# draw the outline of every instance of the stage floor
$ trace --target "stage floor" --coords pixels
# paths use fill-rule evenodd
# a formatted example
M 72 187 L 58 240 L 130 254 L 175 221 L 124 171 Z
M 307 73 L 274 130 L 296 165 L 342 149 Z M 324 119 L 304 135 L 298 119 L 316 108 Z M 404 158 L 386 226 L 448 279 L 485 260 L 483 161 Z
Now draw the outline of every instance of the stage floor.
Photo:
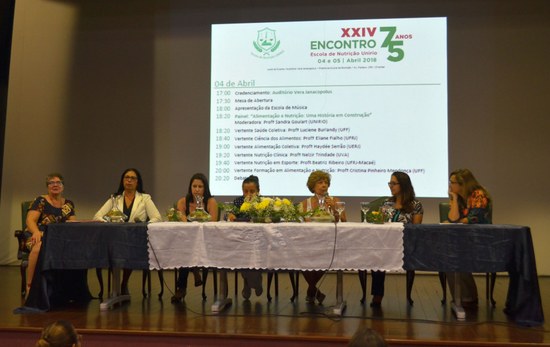
M 229 273 L 229 289 L 233 304 L 220 314 L 212 314 L 211 307 L 213 300 L 212 275 L 208 277 L 206 302 L 201 299 L 201 287 L 194 287 L 191 274 L 185 303 L 172 304 L 170 300 L 174 286 L 173 270 L 163 272 L 166 283 L 163 299 L 158 298 L 160 287 L 156 271 L 152 272 L 153 296 L 144 299 L 141 293 L 141 271 L 134 271 L 130 283 L 131 301 L 108 311 L 99 311 L 100 300 L 93 300 L 86 305 L 76 304 L 41 314 L 12 314 L 13 309 L 21 305 L 19 266 L 0 266 L 3 292 L 0 298 L 0 346 L 9 341 L 11 346 L 28 345 L 29 340 L 36 341 L 42 327 L 57 319 L 66 319 L 72 322 L 84 337 L 85 346 L 131 345 L 136 346 L 171 346 L 175 345 L 198 346 L 232 345 L 237 346 L 277 346 L 311 345 L 324 346 L 346 346 L 349 339 L 359 326 L 366 325 L 380 332 L 391 345 L 400 346 L 415 345 L 447 346 L 470 345 L 499 346 L 510 345 L 550 345 L 550 325 L 547 321 L 542 327 L 522 327 L 510 322 L 502 311 L 507 289 L 507 277 L 504 273 L 497 277 L 495 291 L 496 307 L 492 308 L 485 299 L 485 276 L 476 276 L 480 298 L 479 308 L 467 310 L 466 321 L 457 321 L 450 309 L 450 292 L 446 306 L 441 304 L 442 291 L 437 274 L 417 274 L 413 290 L 414 307 L 408 306 L 405 297 L 405 275 L 389 273 L 386 277 L 386 294 L 379 310 L 360 303 L 361 291 L 357 273 L 344 274 L 344 296 L 348 307 L 341 318 L 332 314 L 331 305 L 335 303 L 335 274 L 326 275 L 321 284 L 321 289 L 327 296 L 323 306 L 307 304 L 305 300 L 306 282 L 300 276 L 300 294 L 293 304 L 289 299 L 292 295 L 289 278 L 286 273 L 279 274 L 279 296 L 268 302 L 266 295 L 266 275 L 263 276 L 264 292 L 259 298 L 253 294 L 248 302 L 241 297 L 242 277 L 239 277 L 239 295 L 234 296 L 234 274 Z M 550 292 L 550 278 L 540 277 L 540 284 L 545 314 L 550 312 L 548 296 Z M 100 291 L 94 270 L 88 272 L 89 287 L 94 296 Z M 370 289 L 371 278 L 369 274 L 367 284 Z M 104 271 L 105 283 L 108 274 Z M 270 293 L 274 296 L 273 286 Z

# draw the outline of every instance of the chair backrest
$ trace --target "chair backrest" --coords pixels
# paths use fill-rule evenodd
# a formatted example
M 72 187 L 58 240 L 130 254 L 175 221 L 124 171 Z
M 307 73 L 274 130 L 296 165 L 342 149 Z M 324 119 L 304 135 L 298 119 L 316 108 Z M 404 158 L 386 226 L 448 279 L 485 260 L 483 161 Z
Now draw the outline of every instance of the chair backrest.
M 489 224 L 492 224 L 493 222 L 493 205 L 491 201 L 488 206 L 488 216 Z
M 27 240 L 30 236 L 30 232 L 25 231 L 26 227 L 26 219 L 28 210 L 32 203 L 32 201 L 25 201 L 21 203 L 21 223 L 22 221 L 21 229 L 14 232 L 14 236 L 18 239 L 18 249 L 17 258 L 24 261 L 28 260 L 28 254 L 30 250 L 27 247 Z
M 21 203 L 21 213 L 22 229 L 20 230 L 25 230 L 26 228 L 26 219 L 28 210 L 30 207 L 33 201 L 25 201 Z
M 218 208 L 217 221 L 220 221 L 221 219 L 222 210 L 221 206 L 218 205 Z
M 448 221 L 448 215 L 450 208 L 450 204 L 447 202 L 443 202 L 439 203 L 439 214 L 440 222 L 442 223 Z M 492 224 L 492 210 L 493 212 L 492 206 L 492 202 L 488 207 L 488 213 L 489 223 Z
M 369 203 L 370 207 L 370 211 L 375 211 L 379 209 L 388 198 L 389 197 L 384 196 L 382 197 L 377 198 Z M 363 221 L 364 220 L 364 216 L 362 210 L 360 210 L 360 215 L 361 219 L 359 220 Z
M 442 223 L 448 221 L 448 214 L 450 210 L 450 204 L 447 202 L 442 202 L 440 203 L 439 204 L 439 221 Z

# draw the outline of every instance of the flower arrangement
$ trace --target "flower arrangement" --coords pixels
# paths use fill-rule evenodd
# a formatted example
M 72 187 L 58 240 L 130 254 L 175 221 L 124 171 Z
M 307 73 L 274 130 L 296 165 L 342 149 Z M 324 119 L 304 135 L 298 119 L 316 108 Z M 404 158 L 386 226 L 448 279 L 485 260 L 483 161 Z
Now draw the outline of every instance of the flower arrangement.
M 385 214 L 384 212 L 379 210 L 374 210 L 376 211 L 368 211 L 366 215 L 366 220 L 368 223 L 379 224 L 383 224 L 385 221 Z
M 175 203 L 174 206 L 167 210 L 166 215 L 168 221 L 182 221 L 182 214 L 177 208 Z
M 334 222 L 334 215 L 328 211 L 324 208 L 317 207 L 311 211 L 307 212 L 304 213 L 304 218 L 312 222 Z
M 301 217 L 295 205 L 289 200 L 285 198 L 283 199 L 278 198 L 260 197 L 256 196 L 250 200 L 245 202 L 241 205 L 240 212 L 248 214 L 253 222 L 267 223 L 284 221 L 289 222 L 297 222 L 301 221 Z
M 194 211 L 189 213 L 187 217 L 187 220 L 193 222 L 207 222 L 211 220 L 211 216 L 204 208 L 204 202 L 203 204 L 204 197 L 199 195 L 195 195 L 196 206 Z

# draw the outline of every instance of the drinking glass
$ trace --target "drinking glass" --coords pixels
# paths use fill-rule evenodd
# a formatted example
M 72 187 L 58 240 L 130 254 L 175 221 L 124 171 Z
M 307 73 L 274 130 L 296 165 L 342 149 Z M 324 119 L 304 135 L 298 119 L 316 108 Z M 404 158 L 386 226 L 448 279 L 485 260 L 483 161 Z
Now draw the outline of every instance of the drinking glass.
M 233 203 L 231 202 L 224 202 L 222 208 L 224 213 L 223 217 L 223 221 L 228 221 L 229 216 L 229 212 L 231 212 L 233 208 Z
M 382 208 L 382 209 L 384 216 L 384 222 L 391 222 L 393 214 L 394 214 L 395 208 L 391 206 L 386 206 Z
M 326 210 L 325 205 L 325 196 L 323 195 L 317 195 L 318 203 L 320 211 L 321 210 Z
M 339 201 L 335 203 L 335 208 L 338 212 L 339 213 L 341 214 L 345 209 L 345 202 L 341 201 Z
M 370 202 L 362 202 L 360 203 L 362 214 L 363 212 L 363 222 L 366 223 L 367 223 L 367 214 L 370 209 Z
M 340 221 L 341 220 L 341 216 L 345 209 L 345 202 L 341 201 L 337 201 L 339 202 L 335 202 L 335 208 L 338 213 L 338 217 Z

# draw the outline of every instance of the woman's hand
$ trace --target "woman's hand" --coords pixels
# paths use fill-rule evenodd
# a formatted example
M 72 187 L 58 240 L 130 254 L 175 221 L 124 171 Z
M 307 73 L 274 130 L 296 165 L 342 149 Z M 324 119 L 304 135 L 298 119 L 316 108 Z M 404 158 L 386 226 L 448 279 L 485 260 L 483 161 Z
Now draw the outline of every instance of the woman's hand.
M 327 196 L 326 195 L 324 202 L 326 207 L 333 211 L 335 210 L 334 205 L 335 207 L 335 199 L 333 197 Z
M 39 231 L 34 233 L 33 233 L 31 237 L 30 236 L 30 241 L 32 245 L 33 246 L 41 241 L 42 235 L 43 234 Z
M 448 193 L 450 201 L 457 201 L 457 193 L 453 192 L 449 186 L 449 188 Z
M 449 206 L 450 206 L 448 214 L 448 220 L 452 223 L 461 222 L 459 221 L 460 217 L 460 213 L 458 205 L 458 195 L 449 189 L 449 199 L 450 201 Z

